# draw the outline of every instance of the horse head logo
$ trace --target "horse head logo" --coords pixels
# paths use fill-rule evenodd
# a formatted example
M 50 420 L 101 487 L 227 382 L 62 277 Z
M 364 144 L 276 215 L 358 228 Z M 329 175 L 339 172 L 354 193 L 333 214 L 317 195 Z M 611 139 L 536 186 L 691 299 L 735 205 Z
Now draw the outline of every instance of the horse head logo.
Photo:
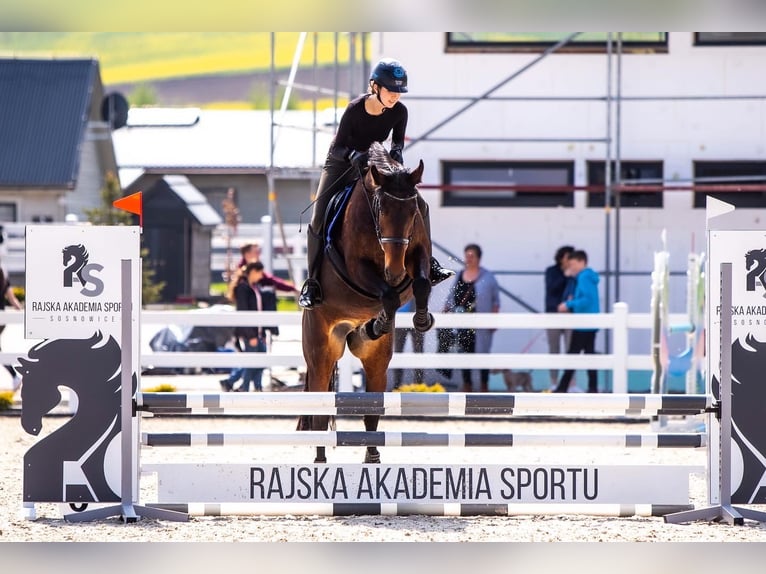
M 34 346 L 25 357 L 20 358 L 20 372 L 23 376 L 22 399 L 23 405 L 21 423 L 26 433 L 38 436 L 43 428 L 43 416 L 54 408 L 61 400 L 60 386 L 68 387 L 78 396 L 78 409 L 71 419 L 33 445 L 24 455 L 24 500 L 30 502 L 86 502 L 119 500 L 119 477 L 109 472 L 113 466 L 105 463 L 114 460 L 115 453 L 119 453 L 121 380 L 121 354 L 119 345 L 114 338 L 96 332 L 91 338 L 47 340 Z M 138 378 L 133 377 L 134 391 Z
M 766 435 L 764 431 L 762 411 L 754 406 L 766 404 L 766 387 L 763 383 L 763 373 L 766 368 L 766 342 L 759 341 L 751 334 L 747 334 L 743 341 L 737 338 L 732 344 L 732 383 L 731 396 L 732 418 L 732 440 L 737 445 L 740 456 L 733 459 L 741 461 L 734 468 L 732 479 L 732 502 L 751 504 L 763 504 L 766 500 Z M 720 399 L 720 382 L 715 375 L 712 380 L 712 391 L 714 396 Z
M 747 252 L 745 256 L 745 266 L 748 271 L 746 281 L 747 291 L 755 291 L 756 279 L 760 284 L 766 291 L 766 249 L 755 249 Z M 763 296 L 766 297 L 766 292 Z
M 64 287 L 72 287 L 73 275 L 77 275 L 79 282 L 84 285 L 86 281 L 83 277 L 83 269 L 88 262 L 89 256 L 87 249 L 81 244 L 76 245 L 69 245 L 62 250 L 63 258 L 62 264 L 66 266 L 64 270 Z
M 103 293 L 104 283 L 95 273 L 103 270 L 103 266 L 97 263 L 89 263 L 89 254 L 85 246 L 81 244 L 69 245 L 62 250 L 64 270 L 63 281 L 64 287 L 72 287 L 73 283 L 73 279 L 74 275 L 82 286 L 80 293 L 88 297 L 95 297 Z

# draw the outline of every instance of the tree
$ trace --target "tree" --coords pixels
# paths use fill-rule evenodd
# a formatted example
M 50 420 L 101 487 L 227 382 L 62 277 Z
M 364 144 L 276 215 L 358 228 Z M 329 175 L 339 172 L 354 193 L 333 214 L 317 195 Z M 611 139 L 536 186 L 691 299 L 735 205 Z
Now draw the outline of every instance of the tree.
M 133 223 L 134 215 L 113 206 L 114 201 L 122 197 L 122 190 L 117 177 L 111 172 L 107 172 L 105 179 L 105 184 L 101 191 L 101 205 L 95 208 L 83 210 L 89 222 L 94 225 L 129 225 Z M 165 286 L 165 281 L 155 281 L 155 270 L 146 266 L 142 266 L 142 297 L 143 305 L 160 301 L 161 293 Z M 143 261 L 148 261 L 149 250 L 142 247 L 140 254 Z

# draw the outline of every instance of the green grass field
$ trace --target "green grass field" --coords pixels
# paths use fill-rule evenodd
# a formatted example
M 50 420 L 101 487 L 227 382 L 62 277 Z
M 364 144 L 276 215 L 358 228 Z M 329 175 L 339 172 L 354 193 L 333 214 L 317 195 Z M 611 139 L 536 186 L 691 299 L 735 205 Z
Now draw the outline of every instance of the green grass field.
M 49 32 L 0 32 L 0 56 L 35 57 L 96 57 L 99 61 L 104 84 L 138 83 L 151 80 L 207 74 L 225 74 L 269 69 L 271 60 L 271 34 L 266 32 L 252 33 L 152 33 L 146 32 L 124 33 L 102 32 L 69 33 Z M 282 69 L 290 67 L 300 34 L 296 32 L 275 33 L 275 66 Z M 335 59 L 335 33 L 316 33 L 317 45 L 317 61 L 319 65 L 332 64 Z M 314 58 L 314 32 L 307 34 L 300 61 L 303 66 L 311 65 Z M 349 39 L 347 34 L 338 33 L 338 62 L 346 62 L 349 57 Z M 356 54 L 361 52 L 361 39 L 357 33 Z

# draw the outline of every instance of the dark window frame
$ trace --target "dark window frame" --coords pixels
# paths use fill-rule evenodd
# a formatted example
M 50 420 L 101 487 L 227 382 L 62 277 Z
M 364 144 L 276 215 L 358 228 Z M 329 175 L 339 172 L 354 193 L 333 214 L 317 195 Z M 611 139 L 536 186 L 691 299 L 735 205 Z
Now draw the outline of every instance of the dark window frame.
M 542 52 L 554 45 L 568 35 L 568 33 L 560 33 L 561 38 L 534 41 L 526 40 L 495 40 L 460 41 L 455 39 L 455 35 L 465 33 L 457 32 L 446 32 L 445 37 L 445 53 L 456 53 L 475 52 L 480 53 L 493 52 Z M 622 53 L 668 53 L 669 38 L 667 32 L 659 32 L 663 39 L 654 41 L 632 40 L 623 33 L 622 48 Z M 580 40 L 576 38 L 558 50 L 557 53 L 605 53 L 607 49 L 607 40 Z M 616 49 L 616 34 L 613 34 L 613 49 Z M 529 33 L 517 33 L 518 37 L 531 34 Z
M 443 189 L 441 206 L 446 207 L 523 207 L 538 208 L 561 207 L 574 207 L 574 191 L 535 191 L 533 184 L 526 184 L 530 189 L 525 192 L 523 184 L 513 191 L 513 197 L 506 194 L 501 195 L 502 191 L 488 191 L 476 190 L 476 195 L 472 198 L 465 194 L 472 193 L 468 190 L 456 190 Z M 567 170 L 566 182 L 560 185 L 574 188 L 574 180 L 575 162 L 570 160 L 559 161 L 535 160 L 506 161 L 502 160 L 493 161 L 475 160 L 464 161 L 460 160 L 444 160 L 441 165 L 442 181 L 445 186 L 456 185 L 469 185 L 453 181 L 453 170 L 458 169 L 546 169 Z M 486 184 L 502 186 L 507 183 L 499 182 Z
M 711 47 L 722 46 L 766 46 L 766 32 L 731 32 L 727 33 L 715 32 L 694 32 L 694 46 L 699 47 L 713 46 Z M 732 35 L 728 39 L 722 36 L 706 39 L 703 34 L 728 34 Z M 747 37 L 751 34 L 763 34 L 762 38 Z
M 718 161 L 694 160 L 692 168 L 696 185 L 713 185 L 717 183 L 727 185 L 734 185 L 738 183 L 732 181 L 716 180 L 716 176 L 725 177 L 735 177 L 739 176 L 763 178 L 738 182 L 744 185 L 753 184 L 766 185 L 766 161 L 726 160 Z M 742 209 L 762 209 L 766 207 L 766 192 L 750 191 L 715 192 L 699 191 L 694 190 L 693 208 L 705 208 L 708 195 Z
M 661 186 L 664 178 L 664 162 L 660 160 L 621 160 L 620 165 L 621 172 L 620 183 L 624 185 L 633 180 L 642 180 L 649 179 L 657 181 L 656 185 Z M 620 191 L 620 208 L 663 208 L 664 204 L 663 191 L 624 191 Z M 604 172 L 606 164 L 605 160 L 586 160 L 586 175 L 589 186 L 599 185 L 603 186 L 605 182 Z M 605 192 L 595 191 L 588 191 L 587 208 L 605 208 Z M 613 193 L 611 197 L 611 206 L 616 207 L 617 194 Z M 598 168 L 601 172 L 601 178 L 596 178 Z M 616 169 L 616 162 L 612 160 L 612 169 Z M 645 172 L 659 168 L 654 174 Z M 644 171 L 644 173 L 630 173 L 636 170 Z M 613 184 L 618 182 L 613 176 Z

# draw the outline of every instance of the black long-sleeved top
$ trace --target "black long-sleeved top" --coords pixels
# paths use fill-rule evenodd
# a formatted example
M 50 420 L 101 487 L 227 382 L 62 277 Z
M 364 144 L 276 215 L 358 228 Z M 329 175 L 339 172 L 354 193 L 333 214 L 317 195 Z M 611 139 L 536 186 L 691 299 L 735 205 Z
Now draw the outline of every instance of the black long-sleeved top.
M 392 108 L 385 109 L 383 113 L 377 116 L 369 114 L 365 108 L 365 100 L 370 94 L 363 94 L 349 102 L 339 123 L 337 132 L 329 151 L 329 155 L 337 159 L 346 159 L 351 151 L 366 152 L 374 141 L 381 142 L 385 141 L 391 133 L 392 148 L 403 148 L 408 118 L 408 110 L 401 102 L 397 102 Z

